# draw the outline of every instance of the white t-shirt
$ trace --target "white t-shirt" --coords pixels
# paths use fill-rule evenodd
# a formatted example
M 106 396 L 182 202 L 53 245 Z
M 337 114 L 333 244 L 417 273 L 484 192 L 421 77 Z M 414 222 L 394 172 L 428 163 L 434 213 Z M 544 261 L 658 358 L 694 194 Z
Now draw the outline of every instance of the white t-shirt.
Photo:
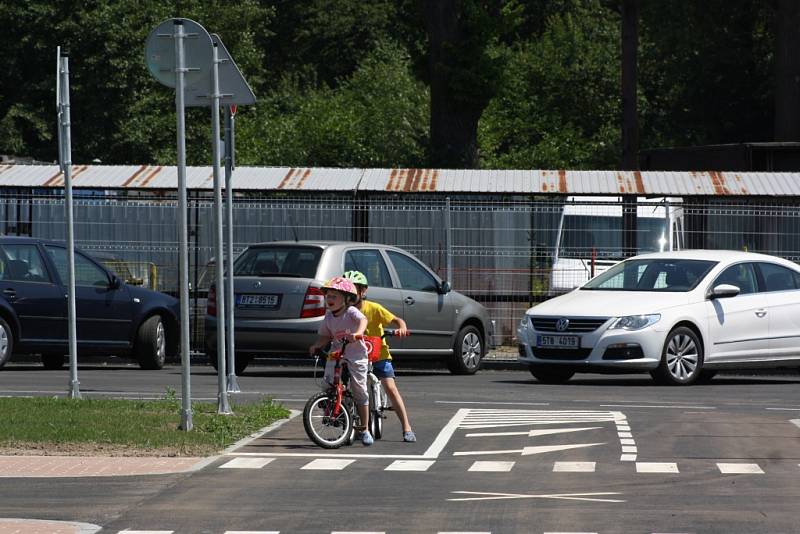
M 332 350 L 340 350 L 342 338 L 357 331 L 361 320 L 366 318 L 355 306 L 349 306 L 339 317 L 335 317 L 331 311 L 327 311 L 323 321 L 318 331 L 319 335 L 329 337 L 333 339 Z M 355 342 L 348 342 L 345 347 L 344 358 L 354 361 L 367 358 L 367 348 L 362 339 Z

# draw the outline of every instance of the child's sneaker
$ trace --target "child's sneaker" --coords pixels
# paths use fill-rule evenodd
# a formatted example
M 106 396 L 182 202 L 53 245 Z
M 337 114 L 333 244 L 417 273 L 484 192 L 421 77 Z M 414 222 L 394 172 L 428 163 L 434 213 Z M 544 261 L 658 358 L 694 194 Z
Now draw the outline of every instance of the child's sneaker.
M 405 431 L 407 432 L 403 432 L 403 441 L 406 442 L 416 442 L 417 440 L 414 432 L 412 431 Z
M 374 439 L 370 433 L 369 431 L 365 431 L 363 432 L 362 432 L 360 437 L 363 445 L 365 446 L 369 446 L 373 445 L 374 441 Z

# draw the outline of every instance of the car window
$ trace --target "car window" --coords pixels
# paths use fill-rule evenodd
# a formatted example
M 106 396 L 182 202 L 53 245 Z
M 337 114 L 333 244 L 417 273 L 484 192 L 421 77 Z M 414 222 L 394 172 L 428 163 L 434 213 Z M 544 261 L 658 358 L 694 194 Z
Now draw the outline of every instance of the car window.
M 50 281 L 42 258 L 38 248 L 35 244 L 7 244 L 2 246 L 0 257 L 0 267 L 2 271 L 2 280 L 13 281 L 44 282 Z
M 425 268 L 412 258 L 400 253 L 389 251 L 388 254 L 397 272 L 401 287 L 405 289 L 421 291 L 437 292 L 437 283 L 435 279 Z
M 109 281 L 107 273 L 82 254 L 75 252 L 75 284 L 79 286 L 108 287 Z M 67 252 L 65 248 L 50 246 L 45 246 L 64 284 L 68 284 L 68 273 Z
M 796 279 L 798 272 L 779 265 L 764 262 L 757 264 L 760 270 L 765 284 L 765 291 L 769 292 L 778 291 L 794 290 L 798 288 Z
M 368 283 L 370 287 L 392 287 L 392 283 L 390 275 L 382 256 L 378 250 L 372 249 L 368 250 L 364 249 L 348 251 L 345 256 L 345 271 L 357 270 L 363 273 L 367 278 Z
M 272 276 L 306 278 L 315 278 L 322 250 L 315 247 L 257 247 L 248 249 L 237 258 L 234 267 L 234 276 L 256 276 L 263 277 Z
M 729 267 L 720 274 L 714 282 L 714 287 L 723 284 L 727 284 L 735 286 L 739 288 L 741 294 L 748 294 L 757 292 L 756 277 L 753 263 L 741 263 Z
M 712 261 L 696 260 L 653 258 L 653 259 L 629 260 L 616 265 L 584 285 L 581 289 L 590 290 L 656 291 L 673 292 L 687 292 L 695 288 L 716 263 Z

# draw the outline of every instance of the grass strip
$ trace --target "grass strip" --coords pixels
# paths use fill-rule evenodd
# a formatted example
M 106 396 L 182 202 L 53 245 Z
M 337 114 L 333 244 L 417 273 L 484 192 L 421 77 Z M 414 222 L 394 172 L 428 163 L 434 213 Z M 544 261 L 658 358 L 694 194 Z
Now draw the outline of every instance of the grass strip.
M 125 400 L 91 399 L 74 400 L 49 397 L 21 398 L 9 397 L 0 399 L 0 411 L 4 424 L 0 425 L 0 454 L 40 454 L 160 456 L 205 456 L 215 454 L 235 442 L 280 419 L 288 417 L 290 411 L 268 398 L 258 403 L 232 405 L 233 415 L 218 415 L 216 403 L 192 403 L 193 430 L 188 432 L 177 429 L 180 422 L 180 402 L 169 389 L 163 400 Z

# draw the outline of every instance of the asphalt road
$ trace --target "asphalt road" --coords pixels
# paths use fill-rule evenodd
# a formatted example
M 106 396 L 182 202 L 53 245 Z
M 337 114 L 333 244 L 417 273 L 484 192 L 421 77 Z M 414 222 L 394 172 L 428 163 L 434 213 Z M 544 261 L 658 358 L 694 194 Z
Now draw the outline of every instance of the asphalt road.
M 307 440 L 299 416 L 195 473 L 166 476 L 56 480 L 12 479 L 0 483 L 0 516 L 78 521 L 103 525 L 103 532 L 170 531 L 185 533 L 219 533 L 236 531 L 436 533 L 440 532 L 749 533 L 800 533 L 796 512 L 800 492 L 800 376 L 719 376 L 709 384 L 683 388 L 655 387 L 647 375 L 620 377 L 581 374 L 563 386 L 540 385 L 525 371 L 483 371 L 472 377 L 453 376 L 433 368 L 402 371 L 398 380 L 419 439 L 415 444 L 402 443 L 398 420 L 389 413 L 384 438 L 368 448 L 358 445 L 325 452 Z M 180 393 L 180 368 L 144 372 L 133 366 L 97 366 L 80 368 L 81 392 L 86 396 L 149 398 L 162 396 L 169 387 Z M 234 397 L 243 402 L 269 395 L 298 411 L 316 388 L 309 368 L 255 366 L 238 381 L 244 392 Z M 0 391 L 7 395 L 65 394 L 69 373 L 13 363 L 0 372 Z M 216 399 L 216 376 L 209 367 L 192 368 L 192 392 L 194 398 Z

